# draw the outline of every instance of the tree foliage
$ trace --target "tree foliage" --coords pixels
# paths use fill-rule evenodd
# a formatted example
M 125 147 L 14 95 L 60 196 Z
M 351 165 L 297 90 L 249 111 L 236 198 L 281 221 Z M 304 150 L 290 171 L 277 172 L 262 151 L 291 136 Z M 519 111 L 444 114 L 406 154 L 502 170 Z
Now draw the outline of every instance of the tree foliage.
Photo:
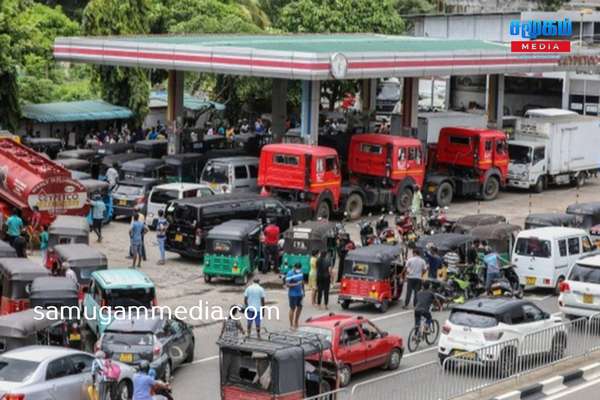
M 150 32 L 151 3 L 147 0 L 91 0 L 84 9 L 82 25 L 83 32 L 87 35 L 115 35 L 144 34 Z M 147 71 L 140 68 L 132 68 L 101 66 L 94 66 L 93 82 L 97 86 L 102 97 L 105 101 L 130 108 L 134 113 L 136 121 L 140 125 L 148 112 L 149 84 Z

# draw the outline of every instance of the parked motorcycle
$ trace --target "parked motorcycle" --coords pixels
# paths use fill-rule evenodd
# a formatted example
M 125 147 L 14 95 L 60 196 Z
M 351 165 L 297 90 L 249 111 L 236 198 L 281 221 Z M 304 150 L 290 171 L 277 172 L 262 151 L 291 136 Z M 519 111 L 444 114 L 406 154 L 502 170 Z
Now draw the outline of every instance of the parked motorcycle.
M 441 208 L 437 207 L 434 209 L 429 209 L 427 214 L 426 214 L 424 223 L 425 225 L 424 231 L 432 234 L 450 232 L 452 227 L 452 225 L 449 221 L 447 217 L 447 207 Z
M 361 220 L 357 225 L 359 229 L 359 232 L 361 240 L 361 246 L 367 246 L 373 244 L 378 244 L 379 240 L 373 228 L 371 221 L 365 220 Z

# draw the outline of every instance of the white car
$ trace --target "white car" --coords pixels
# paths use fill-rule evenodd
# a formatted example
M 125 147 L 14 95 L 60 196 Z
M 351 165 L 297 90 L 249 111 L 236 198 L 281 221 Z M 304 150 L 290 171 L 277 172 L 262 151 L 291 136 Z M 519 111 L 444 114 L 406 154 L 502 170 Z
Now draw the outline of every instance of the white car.
M 530 301 L 506 298 L 478 298 L 454 307 L 447 322 L 443 325 L 438 348 L 439 360 L 443 364 L 448 357 L 460 356 L 478 364 L 495 364 L 501 370 L 500 374 L 507 376 L 513 374 L 517 357 L 541 353 L 547 354 L 553 359 L 561 359 L 564 353 L 567 337 L 560 317 L 549 315 Z M 527 336 L 545 329 L 549 330 L 543 334 Z
M 158 210 L 165 210 L 167 203 L 176 200 L 187 198 L 202 197 L 214 195 L 214 191 L 207 185 L 202 184 L 184 183 L 170 183 L 153 187 L 148 199 L 147 206 L 146 223 L 153 229 L 155 228 L 158 220 Z
M 93 356 L 85 352 L 53 346 L 26 346 L 0 355 L 0 399 L 45 400 L 49 399 L 72 400 L 88 399 L 87 389 L 92 382 L 91 371 Z M 117 399 L 130 399 L 132 394 L 134 369 L 122 363 L 118 363 L 121 370 L 121 375 L 116 391 Z
M 560 293 L 558 301 L 559 308 L 567 318 L 578 317 L 589 317 L 600 312 L 600 255 L 592 255 L 577 260 L 570 268 L 565 281 L 560 284 Z

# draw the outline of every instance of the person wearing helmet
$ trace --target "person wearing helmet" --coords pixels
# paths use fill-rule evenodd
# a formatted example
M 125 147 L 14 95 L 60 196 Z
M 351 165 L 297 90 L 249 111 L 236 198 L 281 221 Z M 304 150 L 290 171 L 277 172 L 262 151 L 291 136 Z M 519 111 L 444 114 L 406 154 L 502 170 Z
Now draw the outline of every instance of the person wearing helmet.
M 163 388 L 168 388 L 168 384 L 157 381 L 149 374 L 150 370 L 150 363 L 146 360 L 142 360 L 138 368 L 138 372 L 135 373 L 133 377 L 133 395 L 132 400 L 153 400 L 152 391 L 156 388 L 160 389 Z

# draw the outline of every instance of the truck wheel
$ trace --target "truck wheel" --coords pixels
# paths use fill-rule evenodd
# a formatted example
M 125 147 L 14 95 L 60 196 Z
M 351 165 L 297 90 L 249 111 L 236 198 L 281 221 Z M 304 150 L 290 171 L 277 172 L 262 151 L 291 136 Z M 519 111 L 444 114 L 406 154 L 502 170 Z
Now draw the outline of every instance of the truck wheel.
M 319 203 L 319 204 L 316 211 L 316 218 L 318 219 L 329 220 L 330 214 L 330 209 L 329 205 L 326 200 L 325 202 L 324 200 Z
M 408 187 L 403 187 L 397 194 L 395 198 L 395 203 L 396 209 L 398 213 L 403 213 L 409 209 L 411 205 L 413 196 L 413 190 Z
M 488 201 L 492 200 L 496 198 L 499 192 L 500 187 L 498 179 L 494 176 L 490 176 L 492 177 L 488 177 L 483 186 L 482 191 L 482 196 L 483 200 Z
M 363 208 L 363 200 L 359 193 L 352 193 L 348 198 L 346 202 L 346 207 L 345 207 L 347 215 L 350 220 L 354 220 L 359 218 L 362 216 Z
M 535 185 L 534 187 L 533 185 L 533 191 L 536 193 L 542 193 L 544 189 L 545 184 L 544 183 L 544 179 L 543 177 L 539 177 Z
M 453 197 L 453 189 L 452 185 L 448 182 L 442 182 L 439 186 L 436 195 L 436 202 L 438 206 L 443 207 L 449 206 L 452 201 Z
M 586 179 L 587 177 L 585 172 L 581 172 L 574 178 L 573 182 L 573 186 L 576 187 L 581 187 L 585 185 Z

